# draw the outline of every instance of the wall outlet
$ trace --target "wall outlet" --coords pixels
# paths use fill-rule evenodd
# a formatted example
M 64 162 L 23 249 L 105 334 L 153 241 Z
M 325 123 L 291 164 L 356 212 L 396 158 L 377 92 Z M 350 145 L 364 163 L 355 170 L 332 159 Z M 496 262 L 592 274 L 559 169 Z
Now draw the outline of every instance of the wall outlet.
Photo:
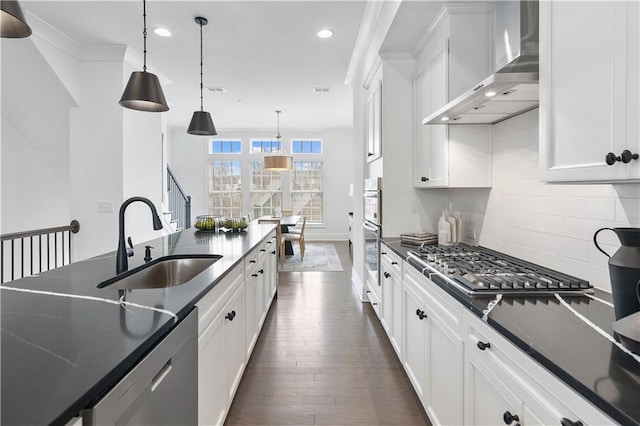
M 471 240 L 476 240 L 476 229 L 473 227 L 469 227 L 466 231 L 466 237 Z
M 99 201 L 98 204 L 98 212 L 101 213 L 112 213 L 113 211 L 113 202 L 111 201 Z

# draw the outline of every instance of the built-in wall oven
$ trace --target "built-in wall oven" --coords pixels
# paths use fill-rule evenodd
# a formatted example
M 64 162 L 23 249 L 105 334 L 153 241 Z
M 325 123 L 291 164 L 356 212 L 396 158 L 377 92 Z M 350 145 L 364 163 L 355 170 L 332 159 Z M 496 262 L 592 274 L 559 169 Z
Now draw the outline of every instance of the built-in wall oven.
M 380 296 L 379 284 L 380 239 L 382 235 L 382 178 L 374 178 L 364 180 L 364 223 L 365 259 L 366 279 L 370 289 L 374 289 Z

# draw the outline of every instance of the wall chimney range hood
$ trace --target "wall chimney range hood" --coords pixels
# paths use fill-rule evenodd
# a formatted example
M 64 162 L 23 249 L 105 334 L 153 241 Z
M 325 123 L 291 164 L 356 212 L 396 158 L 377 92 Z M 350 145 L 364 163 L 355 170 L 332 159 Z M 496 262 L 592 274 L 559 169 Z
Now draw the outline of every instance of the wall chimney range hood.
M 496 1 L 495 38 L 494 38 L 496 65 L 496 72 L 485 79 L 444 106 L 423 119 L 422 124 L 494 124 L 537 107 L 539 103 L 538 70 L 538 1 Z

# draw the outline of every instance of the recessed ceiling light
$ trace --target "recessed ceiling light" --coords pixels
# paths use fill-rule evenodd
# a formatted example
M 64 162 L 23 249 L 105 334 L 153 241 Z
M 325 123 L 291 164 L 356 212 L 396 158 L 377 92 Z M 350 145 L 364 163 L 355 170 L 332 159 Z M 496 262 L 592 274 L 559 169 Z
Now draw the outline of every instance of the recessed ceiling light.
M 317 37 L 322 38 L 328 38 L 332 37 L 334 33 L 332 30 L 328 29 L 320 29 L 316 34 Z
M 156 35 L 163 37 L 170 37 L 172 33 L 168 29 L 160 27 L 157 27 L 153 30 Z
M 492 97 L 496 95 L 496 92 L 494 91 L 489 91 L 485 93 L 485 96 L 488 97 Z
M 441 118 L 441 121 L 448 121 L 449 119 L 449 117 L 445 116 Z

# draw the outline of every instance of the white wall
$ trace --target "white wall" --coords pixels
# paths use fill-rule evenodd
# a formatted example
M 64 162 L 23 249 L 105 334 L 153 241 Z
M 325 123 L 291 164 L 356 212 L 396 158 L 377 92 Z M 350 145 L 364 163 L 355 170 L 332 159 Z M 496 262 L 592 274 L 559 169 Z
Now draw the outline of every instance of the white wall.
M 284 135 L 283 142 L 286 148 L 291 138 L 319 138 L 323 141 L 325 221 L 324 226 L 308 225 L 305 234 L 307 240 L 348 240 L 348 212 L 352 211 L 352 200 L 349 196 L 349 184 L 355 180 L 354 167 L 353 129 L 333 129 L 313 130 L 281 128 L 280 133 Z M 192 198 L 192 221 L 198 215 L 208 213 L 207 204 L 207 172 L 208 138 L 189 135 L 180 127 L 171 130 L 168 146 L 168 163 L 182 187 Z M 218 129 L 218 135 L 214 138 L 241 138 L 245 153 L 248 148 L 250 138 L 273 138 L 273 129 L 258 130 L 240 129 Z M 244 213 L 248 212 L 248 206 L 243 205 Z M 289 172 L 283 172 L 285 178 L 289 178 Z
M 610 291 L 610 285 L 606 257 L 595 248 L 592 239 L 595 231 L 603 227 L 640 227 L 640 183 L 614 184 L 546 184 L 540 181 L 538 175 L 538 109 L 494 125 L 493 131 L 493 185 L 491 190 L 453 190 L 448 192 L 455 208 L 464 212 L 465 218 L 474 222 L 479 235 L 478 244 L 589 280 L 594 286 Z M 619 246 L 616 236 L 610 232 L 602 232 L 598 239 L 611 254 Z
M 74 101 L 31 39 L 8 40 L 2 38 L 2 229 L 2 233 L 68 224 L 70 219 L 69 133 L 69 108 L 74 105 Z

